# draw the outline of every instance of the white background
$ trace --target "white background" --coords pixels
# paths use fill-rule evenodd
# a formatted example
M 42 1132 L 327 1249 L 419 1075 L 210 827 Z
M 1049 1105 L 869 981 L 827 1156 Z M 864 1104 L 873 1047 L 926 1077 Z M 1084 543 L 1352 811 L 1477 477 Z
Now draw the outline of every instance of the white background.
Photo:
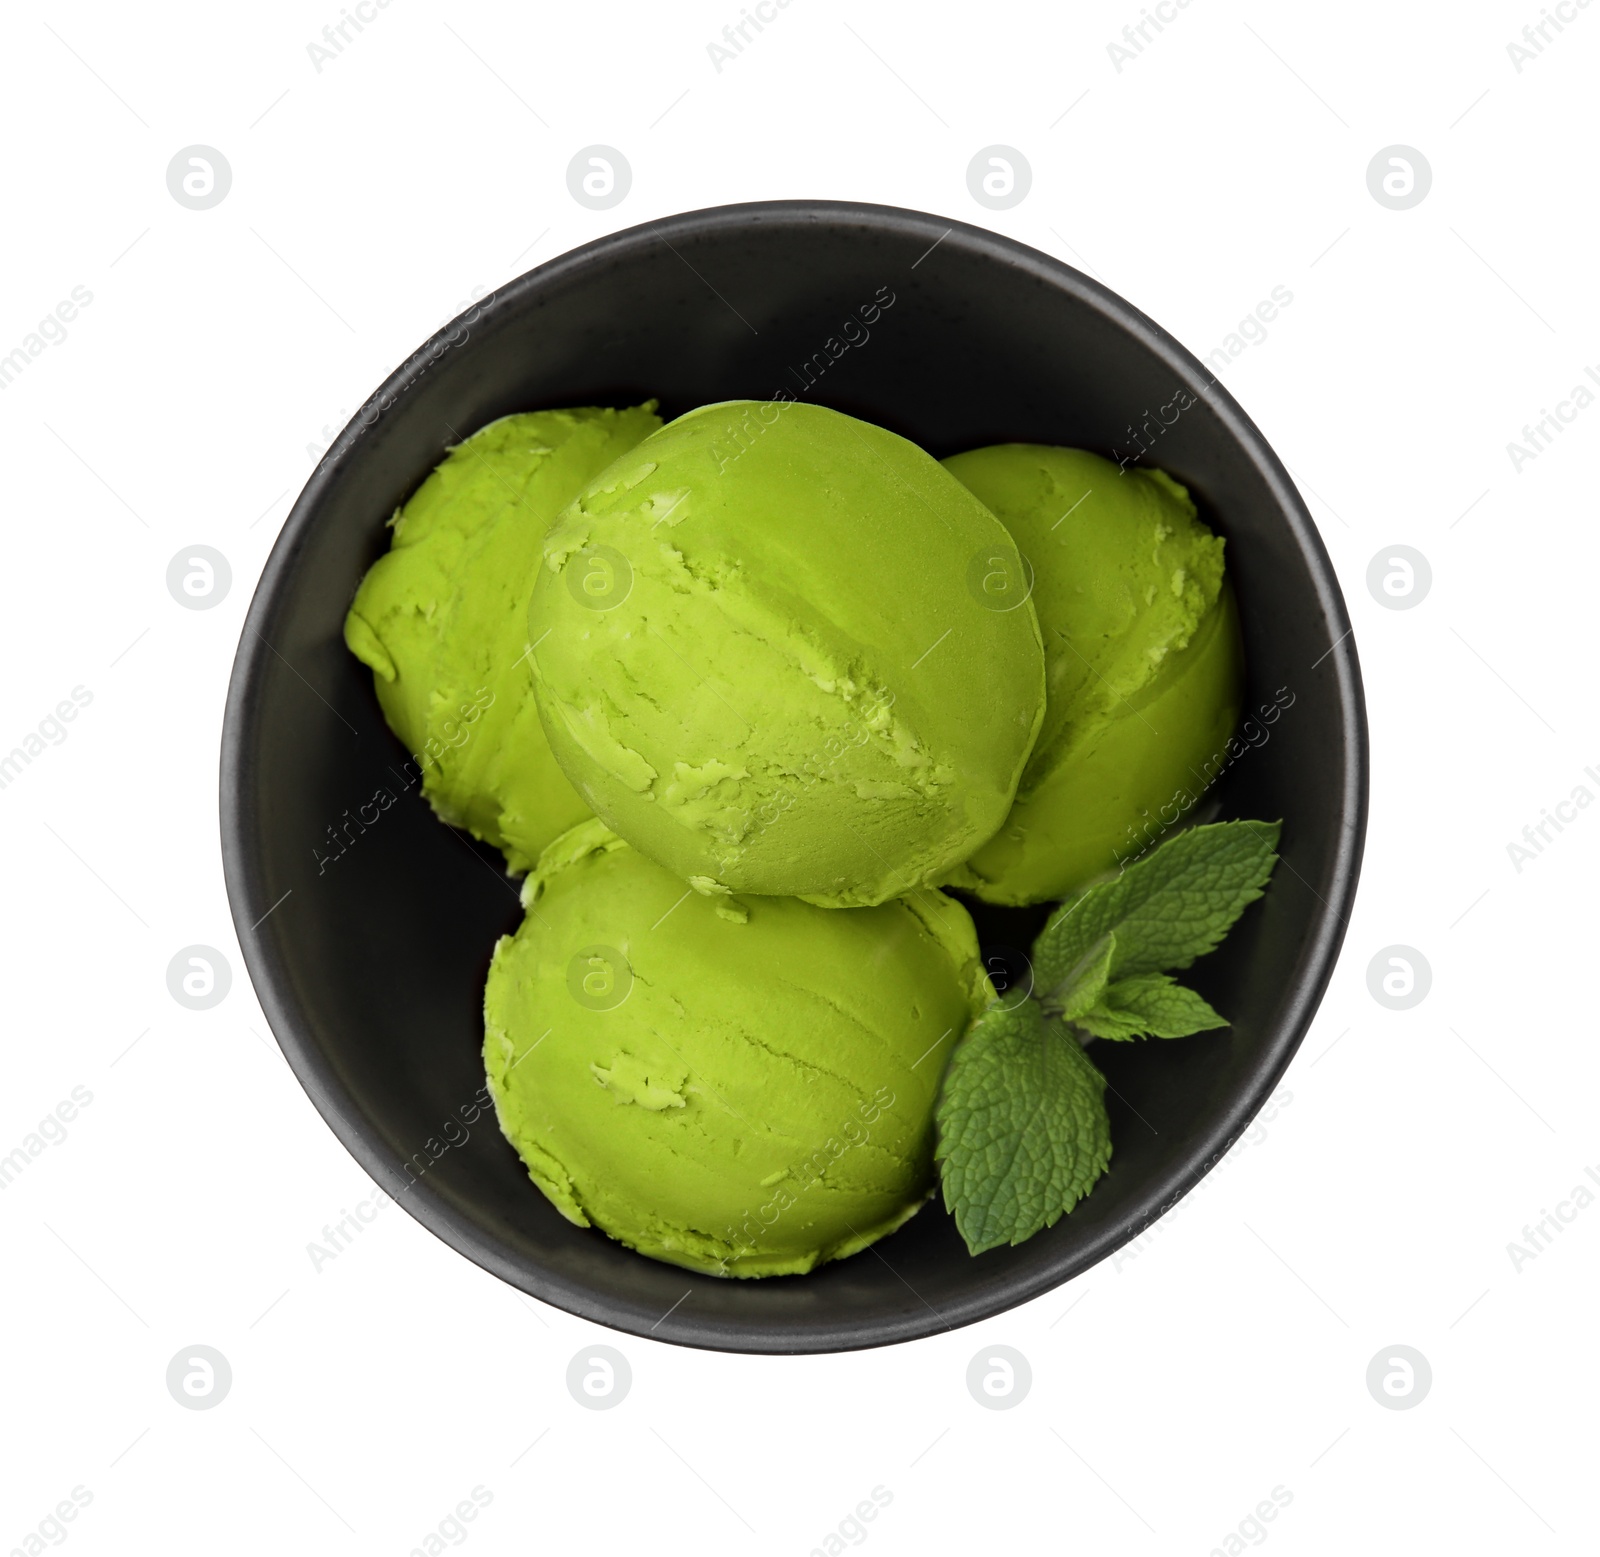
M 872 1552 L 1209 1553 L 1278 1487 L 1293 1497 L 1262 1533 L 1274 1552 L 1590 1550 L 1600 1207 L 1517 1268 L 1506 1246 L 1600 1165 L 1591 972 L 1600 809 L 1586 811 L 1518 872 L 1506 846 L 1600 766 L 1594 696 L 1596 407 L 1518 471 L 1506 446 L 1599 364 L 1593 187 L 1600 6 L 1583 11 L 1519 73 L 1506 52 L 1538 4 L 1305 7 L 1195 0 L 1119 72 L 1107 53 L 1139 3 L 952 7 L 795 0 L 720 73 L 706 52 L 739 3 L 562 8 L 395 0 L 320 73 L 307 54 L 339 4 L 267 5 L 16 6 L 0 22 L 6 209 L 0 355 L 78 285 L 94 300 L 0 395 L 6 565 L 0 751 L 22 741 L 76 685 L 93 701 L 0 795 L 8 1013 L 0 1097 L 0 1155 L 81 1085 L 93 1100 L 1 1193 L 0 1551 L 19 1545 L 77 1485 L 93 1499 L 64 1531 L 74 1552 L 408 1553 L 478 1486 L 493 1499 L 464 1531 L 471 1551 L 810 1552 L 880 1485 L 893 1500 L 863 1532 Z M 373 1187 L 314 1112 L 273 1045 L 238 958 L 219 868 L 215 772 L 224 687 L 252 585 L 319 448 L 406 353 L 477 293 L 602 233 L 691 207 L 784 195 L 868 199 L 984 223 L 1093 272 L 1204 355 L 1278 285 L 1294 300 L 1222 376 L 1300 480 L 1345 587 L 1367 678 L 1374 788 L 1363 885 L 1338 972 L 1271 1120 L 1138 1248 L 1029 1306 L 949 1336 L 871 1353 L 762 1361 L 618 1337 L 518 1296 L 391 1208 L 319 1273 L 305 1246 Z M 609 1341 L 631 1361 L 633 1390 L 613 1411 L 581 1411 L 563 1383 L 575 1352 Z M 186 1011 L 166 991 L 167 962 L 191 942 L 222 948 L 235 982 L 214 1010 Z M 215 1410 L 180 1410 L 163 1382 L 170 1357 L 200 1342 L 230 1359 L 233 1388 Z M 227 556 L 234 582 L 215 610 L 180 610 L 164 584 L 169 558 L 199 542 Z M 1033 1389 L 1014 1410 L 980 1410 L 964 1384 L 970 1358 L 1001 1343 L 1031 1360 Z M 1399 1342 L 1427 1356 L 1434 1384 L 1414 1410 L 1381 1410 L 1365 1386 L 1368 1359 Z M 593 142 L 620 148 L 634 173 L 622 205 L 595 213 L 568 196 L 566 165 Z M 167 162 L 193 142 L 220 148 L 234 171 L 228 198 L 197 213 L 168 195 Z M 994 142 L 1023 151 L 1034 185 L 1015 209 L 987 212 L 967 192 L 968 161 Z M 1368 994 L 1368 961 L 1394 942 L 1421 949 L 1434 971 L 1427 999 L 1395 1013 Z M 1434 185 L 1420 206 L 1393 212 L 1368 194 L 1368 161 L 1395 142 L 1424 152 Z M 1434 586 L 1414 610 L 1382 609 L 1365 584 L 1370 560 L 1397 543 L 1429 558 Z

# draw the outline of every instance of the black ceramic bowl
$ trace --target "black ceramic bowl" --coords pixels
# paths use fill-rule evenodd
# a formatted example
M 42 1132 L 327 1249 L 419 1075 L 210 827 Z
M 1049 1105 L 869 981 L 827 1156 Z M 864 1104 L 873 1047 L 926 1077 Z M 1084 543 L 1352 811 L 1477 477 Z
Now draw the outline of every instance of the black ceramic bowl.
M 346 427 L 303 491 L 267 564 L 245 625 L 227 703 L 221 766 L 222 844 L 232 910 L 254 987 L 291 1066 L 335 1133 L 379 1184 L 445 1242 L 525 1292 L 602 1324 L 671 1342 L 749 1352 L 822 1352 L 907 1340 L 978 1320 L 1048 1291 L 1130 1241 L 1198 1183 L 1259 1110 L 1296 1050 L 1332 971 L 1355 889 L 1366 814 L 1365 714 L 1350 626 L 1328 559 L 1300 498 L 1263 436 L 1195 358 L 1135 308 L 1068 267 L 992 232 L 893 208 L 794 200 L 675 215 L 587 245 L 511 282 L 416 352 Z M 1227 544 L 1249 658 L 1249 707 L 1285 705 L 1213 791 L 1222 815 L 1283 819 L 1283 855 L 1268 896 L 1193 977 L 1233 1025 L 1181 1042 L 1097 1046 L 1112 1087 L 1113 1165 L 1081 1207 L 1024 1245 L 970 1257 L 937 1200 L 874 1249 L 802 1277 L 725 1281 L 654 1262 L 563 1220 L 534 1188 L 488 1112 L 467 1124 L 482 1085 L 480 999 L 491 948 L 521 912 L 496 855 L 439 823 L 399 773 L 405 754 L 380 717 L 369 674 L 342 646 L 341 622 L 363 572 L 388 546 L 385 521 L 460 437 L 515 410 L 658 399 L 667 418 L 712 400 L 771 397 L 784 390 L 892 428 L 940 456 L 1001 440 L 1076 445 L 1161 466 L 1188 485 Z M 1042 914 L 978 912 L 985 942 L 1025 946 Z

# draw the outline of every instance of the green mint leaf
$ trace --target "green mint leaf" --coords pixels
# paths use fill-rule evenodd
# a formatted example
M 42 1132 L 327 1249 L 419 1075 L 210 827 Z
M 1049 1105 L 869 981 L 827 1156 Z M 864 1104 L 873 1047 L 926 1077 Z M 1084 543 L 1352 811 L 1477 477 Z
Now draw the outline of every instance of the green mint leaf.
M 1120 1041 L 1137 1039 L 1146 1035 L 1139 1030 L 1140 1025 L 1137 1019 L 1103 1007 L 1099 1007 L 1079 1018 L 1077 1024 L 1083 1031 L 1098 1039 Z
M 1072 1209 L 1105 1170 L 1111 1151 L 1109 1120 L 1103 1102 L 1104 1080 L 1069 1032 L 1045 1018 L 1039 1003 L 1029 998 L 1012 1010 L 996 1003 L 977 1020 L 951 1057 L 937 1110 L 939 1159 L 945 1201 L 971 1254 L 1022 1242 Z
M 1107 986 L 1096 1005 L 1075 1020 L 1086 1031 L 1102 1039 L 1122 1040 L 1147 1037 L 1177 1038 L 1229 1025 L 1225 1019 L 1199 995 L 1164 974 L 1146 973 L 1123 979 Z
M 1096 1006 L 1106 988 L 1116 950 L 1116 936 L 1109 933 L 1087 953 L 1079 963 L 1042 1003 L 1046 1014 L 1073 1021 Z
M 1112 881 L 1088 888 L 1067 901 L 1053 914 L 1033 946 L 1036 988 L 1049 997 L 1070 978 L 1108 933 L 1116 934 L 1116 952 L 1109 972 L 1113 978 L 1185 968 L 1218 945 L 1246 907 L 1260 896 L 1275 864 L 1281 823 L 1237 821 L 1192 828 L 1168 840 Z

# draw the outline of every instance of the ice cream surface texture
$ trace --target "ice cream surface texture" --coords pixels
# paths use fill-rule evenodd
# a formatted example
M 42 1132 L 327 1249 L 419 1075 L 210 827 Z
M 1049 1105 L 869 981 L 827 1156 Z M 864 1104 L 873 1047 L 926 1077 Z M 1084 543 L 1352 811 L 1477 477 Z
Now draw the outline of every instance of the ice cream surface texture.
M 344 626 L 347 646 L 372 669 L 383 714 L 422 770 L 423 791 L 440 817 L 505 851 L 512 870 L 525 871 L 551 839 L 592 814 L 558 768 L 543 734 L 532 695 L 527 610 L 546 532 L 558 514 L 593 477 L 662 424 L 652 404 L 623 410 L 585 408 L 516 414 L 494 421 L 453 448 L 392 520 L 392 548 L 372 566 L 360 586 Z
M 1223 541 L 1207 530 L 1185 488 L 1160 470 L 1126 469 L 1084 450 L 1011 443 L 946 458 L 943 465 L 1001 518 L 1033 568 L 1033 602 L 1043 634 L 1047 671 L 1046 712 L 1006 824 L 947 881 L 997 904 L 1028 904 L 1058 898 L 1138 854 L 1192 805 L 1220 767 L 1243 700 L 1243 659 L 1236 605 L 1224 578 Z
M 933 1105 L 949 1049 L 993 996 L 968 914 L 957 902 L 931 889 L 876 907 L 832 911 L 790 898 L 701 896 L 592 820 L 554 842 L 523 887 L 529 911 L 517 933 L 498 942 L 487 981 L 485 1061 L 499 1122 L 540 1190 L 570 1222 L 599 1228 L 642 1254 L 700 1271 L 733 1276 L 793 1275 L 857 1251 L 904 1223 L 932 1190 Z
M 1044 712 L 1044 655 L 1032 607 L 1022 598 L 1001 610 L 980 589 L 985 570 L 1017 558 L 1012 538 L 974 495 L 918 447 L 887 431 L 814 404 L 730 401 L 694 410 L 645 439 L 596 480 L 550 529 L 530 610 L 538 704 L 555 758 L 594 811 L 622 836 L 698 891 L 790 895 L 833 907 L 877 904 L 940 878 L 1002 825 Z

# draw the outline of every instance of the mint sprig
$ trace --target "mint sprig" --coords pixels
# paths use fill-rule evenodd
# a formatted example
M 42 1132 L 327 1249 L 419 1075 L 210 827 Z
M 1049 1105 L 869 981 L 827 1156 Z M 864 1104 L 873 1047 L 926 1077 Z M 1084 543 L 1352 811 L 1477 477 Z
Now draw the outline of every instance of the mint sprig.
M 1114 880 L 1083 889 L 1052 914 L 1033 947 L 1034 993 L 1017 1004 L 994 1003 L 978 1018 L 953 1052 L 939 1099 L 937 1149 L 945 1200 L 971 1253 L 1023 1241 L 1073 1208 L 1107 1168 L 1111 1147 L 1103 1078 L 1082 1049 L 1080 1039 L 1177 1038 L 1229 1025 L 1206 1000 L 1171 977 L 1219 945 L 1248 906 L 1262 895 L 1276 862 L 1281 823 L 1242 821 L 1191 828 L 1161 845 Z

